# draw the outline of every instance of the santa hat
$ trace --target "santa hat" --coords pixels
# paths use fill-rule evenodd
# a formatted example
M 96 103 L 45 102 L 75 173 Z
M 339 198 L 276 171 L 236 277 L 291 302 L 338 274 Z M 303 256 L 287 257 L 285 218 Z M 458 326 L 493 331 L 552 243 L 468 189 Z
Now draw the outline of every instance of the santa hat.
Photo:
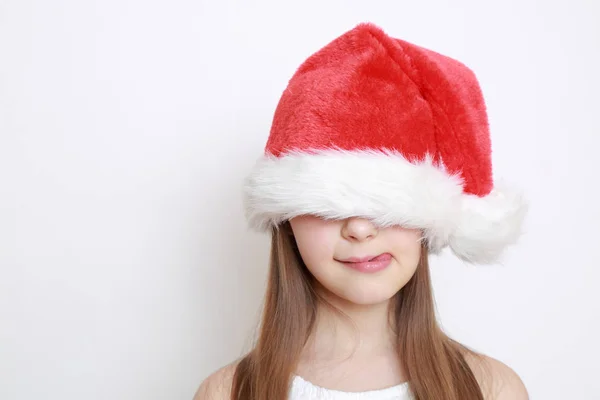
M 506 247 L 518 240 L 527 206 L 521 193 L 507 184 L 495 184 L 492 177 L 491 146 L 485 103 L 475 74 L 459 61 L 400 39 L 392 38 L 374 24 L 362 23 L 334 40 L 304 61 L 290 80 L 277 106 L 264 154 L 259 158 L 244 182 L 244 206 L 249 226 L 259 231 L 265 231 L 295 216 L 310 214 L 329 219 L 341 219 L 356 216 L 366 217 L 382 227 L 397 225 L 422 229 L 430 251 L 435 254 L 448 245 L 460 259 L 479 264 L 496 262 Z

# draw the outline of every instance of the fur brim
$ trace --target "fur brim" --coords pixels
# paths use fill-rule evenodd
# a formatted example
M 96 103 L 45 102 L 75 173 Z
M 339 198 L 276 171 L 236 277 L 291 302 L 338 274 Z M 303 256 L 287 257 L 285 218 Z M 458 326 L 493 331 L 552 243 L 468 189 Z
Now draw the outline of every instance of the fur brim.
M 243 187 L 244 207 L 249 226 L 258 231 L 266 231 L 295 216 L 310 214 L 329 219 L 341 219 L 357 216 L 368 218 L 381 227 L 397 225 L 421 229 L 432 253 L 438 253 L 448 245 L 459 258 L 471 263 L 486 264 L 498 261 L 505 247 L 518 241 L 527 206 L 522 194 L 506 185 L 496 186 L 490 194 L 482 197 L 463 193 L 463 178 L 447 171 L 443 164 L 434 163 L 429 155 L 420 160 L 409 160 L 396 151 L 374 150 L 351 151 L 333 148 L 327 150 L 307 152 L 292 152 L 276 157 L 268 154 L 259 159 L 245 180 Z

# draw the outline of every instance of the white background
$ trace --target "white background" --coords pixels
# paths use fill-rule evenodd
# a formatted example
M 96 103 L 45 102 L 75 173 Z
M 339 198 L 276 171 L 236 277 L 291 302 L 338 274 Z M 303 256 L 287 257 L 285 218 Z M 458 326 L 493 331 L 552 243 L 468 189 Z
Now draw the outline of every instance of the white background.
M 524 237 L 509 252 L 502 266 L 473 267 L 461 264 L 447 253 L 432 260 L 436 299 L 443 328 L 456 339 L 508 364 L 522 377 L 533 399 L 599 399 L 600 305 L 598 290 L 599 161 L 600 9 L 596 0 L 544 1 L 266 1 L 6 0 L 0 2 L 0 398 L 8 400 L 41 399 L 191 399 L 201 380 L 248 349 L 262 297 L 268 253 L 268 237 L 246 230 L 241 201 L 241 181 L 265 145 L 275 106 L 295 68 L 308 56 L 361 21 L 375 22 L 388 33 L 461 60 L 476 71 L 486 98 L 492 131 L 495 174 L 525 188 L 532 204 Z

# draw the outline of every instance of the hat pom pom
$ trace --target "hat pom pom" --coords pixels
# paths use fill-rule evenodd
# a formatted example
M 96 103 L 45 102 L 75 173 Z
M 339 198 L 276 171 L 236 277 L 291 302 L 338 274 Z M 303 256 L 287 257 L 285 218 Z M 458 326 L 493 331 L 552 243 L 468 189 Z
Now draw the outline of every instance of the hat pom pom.
M 462 215 L 456 229 L 449 239 L 449 246 L 455 255 L 461 259 L 473 264 L 485 264 L 498 263 L 506 247 L 517 242 L 522 233 L 523 222 L 527 213 L 529 206 L 521 190 L 501 182 L 495 184 L 494 189 L 487 195 L 483 197 L 472 195 L 463 196 Z

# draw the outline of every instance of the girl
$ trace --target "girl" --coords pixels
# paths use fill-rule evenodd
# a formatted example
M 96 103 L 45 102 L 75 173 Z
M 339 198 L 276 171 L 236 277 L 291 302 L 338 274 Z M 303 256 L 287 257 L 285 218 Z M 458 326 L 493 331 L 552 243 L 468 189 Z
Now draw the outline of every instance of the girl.
M 491 145 L 484 101 L 473 71 L 454 59 L 387 35 L 377 26 L 364 22 L 336 39 L 307 59 L 292 77 L 277 106 L 265 152 L 244 182 L 244 202 L 250 227 L 272 233 L 270 269 L 260 333 L 254 348 L 244 357 L 214 373 L 201 384 L 195 399 L 236 400 L 296 400 L 300 399 L 361 400 L 411 399 L 425 400 L 528 399 L 527 392 L 520 378 L 507 365 L 470 349 L 445 335 L 436 320 L 427 256 L 448 246 L 458 258 L 474 264 L 495 263 L 505 248 L 518 240 L 527 206 L 520 193 L 506 185 L 500 186 L 492 182 Z

